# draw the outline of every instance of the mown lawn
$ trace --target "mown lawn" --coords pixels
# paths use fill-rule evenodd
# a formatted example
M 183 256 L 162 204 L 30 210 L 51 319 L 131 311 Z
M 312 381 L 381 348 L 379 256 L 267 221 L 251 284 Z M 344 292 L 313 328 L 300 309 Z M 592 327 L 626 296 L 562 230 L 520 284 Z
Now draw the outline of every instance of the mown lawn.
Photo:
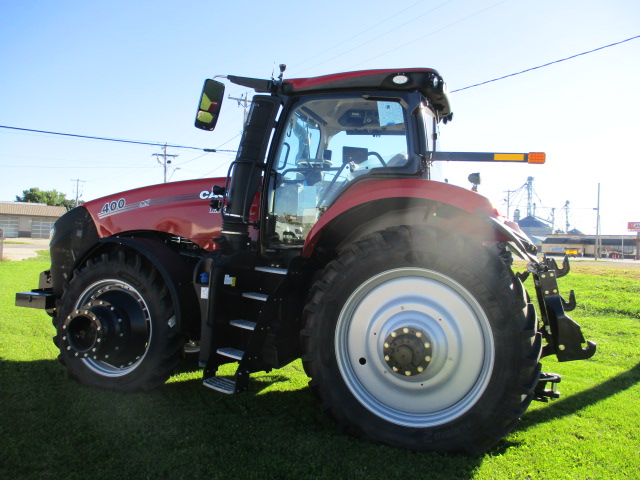
M 365 443 L 340 434 L 331 420 L 326 418 L 306 385 L 307 379 L 299 362 L 268 374 L 255 374 L 249 393 L 236 396 L 219 395 L 201 386 L 201 372 L 186 365 L 162 389 L 146 394 L 121 394 L 85 388 L 67 379 L 50 338 L 54 332 L 49 318 L 42 310 L 14 308 L 14 292 L 36 287 L 39 272 L 49 267 L 46 254 L 37 259 L 0 263 L 0 479 L 73 479 L 244 478 L 453 479 L 640 479 L 640 269 L 612 269 L 605 266 L 575 265 L 571 274 L 559 281 L 564 292 L 575 288 L 579 307 L 569 314 L 581 324 L 586 337 L 598 343 L 598 353 L 589 361 L 561 363 L 545 358 L 544 370 L 562 374 L 562 399 L 546 404 L 534 403 L 518 428 L 486 455 L 476 458 L 411 452 Z

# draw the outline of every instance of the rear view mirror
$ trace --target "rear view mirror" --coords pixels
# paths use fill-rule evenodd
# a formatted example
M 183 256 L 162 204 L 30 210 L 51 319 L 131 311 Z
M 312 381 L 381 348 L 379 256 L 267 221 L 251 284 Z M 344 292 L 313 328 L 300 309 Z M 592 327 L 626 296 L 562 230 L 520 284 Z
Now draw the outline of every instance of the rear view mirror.
M 204 84 L 199 104 L 195 123 L 195 127 L 204 130 L 214 130 L 216 124 L 219 116 L 224 95 L 225 88 L 223 84 L 214 80 L 207 79 Z

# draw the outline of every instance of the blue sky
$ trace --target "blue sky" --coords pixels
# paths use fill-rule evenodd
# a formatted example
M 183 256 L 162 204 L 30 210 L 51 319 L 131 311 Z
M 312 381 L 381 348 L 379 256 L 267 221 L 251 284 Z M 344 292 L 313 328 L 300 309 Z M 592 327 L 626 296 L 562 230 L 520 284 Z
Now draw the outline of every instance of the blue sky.
M 192 123 L 203 80 L 219 73 L 268 78 L 281 62 L 288 65 L 287 78 L 375 68 L 431 67 L 441 72 L 451 91 L 640 35 L 640 2 L 633 0 L 594 1 L 590 0 L 433 0 L 394 2 L 376 0 L 307 2 L 207 1 L 0 1 L 0 125 L 78 134 L 212 148 L 236 149 L 242 122 L 242 111 L 233 100 L 227 100 L 215 133 L 197 131 Z M 602 234 L 624 234 L 628 221 L 640 221 L 640 204 L 637 199 L 640 155 L 636 139 L 640 134 L 640 38 L 521 75 L 452 94 L 454 121 L 441 127 L 441 149 L 450 151 L 547 152 L 547 162 L 544 166 L 469 164 L 446 166 L 451 182 L 467 187 L 467 174 L 480 171 L 484 182 L 479 189 L 506 213 L 502 199 L 533 175 L 538 215 L 546 218 L 554 207 L 558 225 L 566 222 L 561 207 L 570 201 L 570 227 L 595 234 L 598 182 L 601 186 Z M 73 198 L 77 178 L 84 201 L 119 191 L 162 182 L 163 170 L 152 154 L 162 152 L 159 147 L 75 139 L 0 129 L 0 200 L 12 201 L 27 188 L 56 189 Z M 233 155 L 170 148 L 167 153 L 176 154 L 170 173 L 172 180 L 224 175 Z M 232 85 L 226 92 L 234 97 L 244 94 L 243 90 Z

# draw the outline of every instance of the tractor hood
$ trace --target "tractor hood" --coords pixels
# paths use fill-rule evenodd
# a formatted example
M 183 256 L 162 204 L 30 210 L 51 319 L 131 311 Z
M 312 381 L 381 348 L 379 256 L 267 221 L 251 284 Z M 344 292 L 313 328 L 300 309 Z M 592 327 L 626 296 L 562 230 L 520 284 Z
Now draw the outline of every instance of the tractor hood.
M 114 194 L 84 203 L 84 207 L 89 213 L 96 226 L 98 236 L 102 238 L 129 232 L 150 231 L 163 232 L 190 240 L 207 250 L 216 249 L 213 239 L 219 236 L 222 226 L 221 214 L 210 207 L 210 200 L 216 197 L 211 190 L 214 185 L 225 185 L 226 178 L 208 178 L 155 185 Z

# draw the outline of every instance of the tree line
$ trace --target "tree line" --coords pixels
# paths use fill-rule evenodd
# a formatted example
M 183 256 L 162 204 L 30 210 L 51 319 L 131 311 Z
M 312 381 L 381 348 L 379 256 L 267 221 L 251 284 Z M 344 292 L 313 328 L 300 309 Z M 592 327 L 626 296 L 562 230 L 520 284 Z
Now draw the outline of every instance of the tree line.
M 66 194 L 55 190 L 40 190 L 37 186 L 23 191 L 21 196 L 16 196 L 16 202 L 40 203 L 52 206 L 63 206 L 68 210 L 76 206 L 74 200 L 68 199 L 66 198 Z M 79 204 L 85 203 L 82 200 Z

